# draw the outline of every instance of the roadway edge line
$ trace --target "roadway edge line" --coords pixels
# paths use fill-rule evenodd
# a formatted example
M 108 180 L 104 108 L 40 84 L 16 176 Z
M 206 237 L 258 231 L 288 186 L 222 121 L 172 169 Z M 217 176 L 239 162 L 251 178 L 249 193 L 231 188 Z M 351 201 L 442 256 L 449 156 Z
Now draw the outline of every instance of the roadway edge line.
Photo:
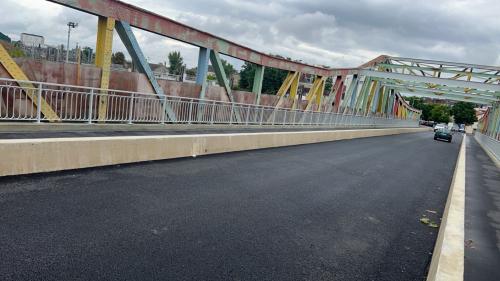
M 465 134 L 462 142 L 447 200 L 441 224 L 433 253 L 428 275 L 426 281 L 463 281 L 464 273 L 464 232 L 465 198 L 465 180 L 466 158 L 466 135 Z

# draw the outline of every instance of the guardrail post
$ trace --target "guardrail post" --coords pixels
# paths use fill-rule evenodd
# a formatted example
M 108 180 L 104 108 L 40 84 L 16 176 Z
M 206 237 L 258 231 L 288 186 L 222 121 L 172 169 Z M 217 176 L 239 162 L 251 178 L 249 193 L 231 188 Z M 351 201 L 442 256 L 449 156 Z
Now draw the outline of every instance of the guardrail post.
M 214 122 L 215 106 L 215 101 L 213 101 L 212 104 L 211 119 L 210 123 L 213 124 Z
M 233 120 L 234 108 L 234 103 L 231 103 L 231 109 L 230 116 L 230 120 L 229 124 L 231 125 Z
M 130 99 L 129 108 L 129 119 L 128 124 L 132 124 L 133 119 L 132 114 L 133 116 L 133 108 L 134 98 L 134 94 L 132 94 Z M 162 118 L 163 120 L 163 115 Z M 165 112 L 164 110 L 163 112 Z M 165 105 L 165 102 L 164 103 Z
M 261 110 L 260 122 L 259 122 L 261 126 L 263 122 L 264 107 L 262 107 Z
M 275 123 L 276 113 L 278 110 L 273 110 L 273 116 L 272 125 L 274 126 Z
M 192 122 L 192 115 L 193 103 L 193 99 L 190 100 L 189 111 L 189 117 L 188 124 L 191 124 Z
M 294 110 L 293 121 L 292 125 L 295 125 L 296 115 L 297 114 L 297 110 Z
M 90 91 L 89 98 L 88 111 L 89 115 L 88 118 L 88 122 L 86 123 L 90 124 L 92 123 L 93 111 L 94 92 L 94 91 L 92 88 Z
M 284 113 L 283 125 L 286 125 L 286 121 L 287 111 L 289 110 L 285 110 Z
M 41 121 L 41 114 L 42 96 L 42 89 L 43 85 L 40 83 L 38 88 L 37 97 L 37 114 L 36 119 L 37 117 L 36 123 L 40 123 Z
M 162 106 L 161 123 L 161 124 L 165 124 L 165 120 L 167 116 L 166 112 L 167 108 L 167 98 L 165 96 L 161 96 L 163 97 L 159 100 L 163 100 Z M 133 103 L 133 100 L 132 101 Z
M 249 105 L 247 108 L 246 124 L 247 126 L 249 122 L 250 107 Z

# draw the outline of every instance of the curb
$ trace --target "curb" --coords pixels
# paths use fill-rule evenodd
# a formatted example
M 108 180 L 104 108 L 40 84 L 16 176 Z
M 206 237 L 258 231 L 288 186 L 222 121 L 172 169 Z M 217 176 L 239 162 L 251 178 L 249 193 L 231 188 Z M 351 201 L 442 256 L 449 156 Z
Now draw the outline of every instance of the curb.
M 461 146 L 448 196 L 442 220 L 433 254 L 429 271 L 426 281 L 463 281 L 464 269 L 464 226 L 465 192 L 466 138 L 465 134 Z
M 398 129 L 380 129 L 317 131 L 242 133 L 208 134 L 134 136 L 109 137 L 86 137 L 31 139 L 10 139 L 0 140 L 0 176 L 5 176 L 36 173 L 85 168 L 119 164 L 168 159 L 249 150 L 325 142 L 339 140 L 409 133 L 425 131 L 418 128 Z

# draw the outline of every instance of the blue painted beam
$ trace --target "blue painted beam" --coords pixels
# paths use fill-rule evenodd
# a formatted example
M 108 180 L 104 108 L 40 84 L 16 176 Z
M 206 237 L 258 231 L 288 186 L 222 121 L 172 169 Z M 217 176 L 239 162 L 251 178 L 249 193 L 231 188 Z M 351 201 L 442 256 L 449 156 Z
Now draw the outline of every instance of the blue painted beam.
M 154 90 L 157 95 L 161 98 L 163 103 L 166 103 L 166 98 L 162 88 L 158 83 L 139 45 L 134 35 L 130 26 L 127 22 L 121 21 L 116 21 L 115 28 L 121 40 L 125 46 L 139 72 L 140 72 L 146 75 Z M 176 120 L 175 114 L 167 102 L 165 105 L 165 110 L 168 118 L 172 121 Z
M 206 86 L 206 81 L 208 69 L 209 55 L 210 57 L 211 50 L 207 48 L 202 47 L 201 46 L 199 50 L 198 63 L 196 77 L 196 84 L 200 85 L 201 87 L 200 95 L 200 99 L 204 99 L 205 98 Z

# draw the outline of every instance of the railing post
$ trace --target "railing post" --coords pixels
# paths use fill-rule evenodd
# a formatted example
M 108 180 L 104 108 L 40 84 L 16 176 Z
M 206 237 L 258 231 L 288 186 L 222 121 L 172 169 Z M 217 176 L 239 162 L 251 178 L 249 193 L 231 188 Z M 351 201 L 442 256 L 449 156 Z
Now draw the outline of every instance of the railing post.
M 284 113 L 283 125 L 286 125 L 286 121 L 287 111 L 289 110 L 285 110 Z
M 90 124 L 92 123 L 93 111 L 94 92 L 94 89 L 91 89 L 90 91 L 89 98 L 88 111 L 89 115 L 88 118 L 88 122 L 86 123 Z
M 42 96 L 42 89 L 43 85 L 40 83 L 38 88 L 37 97 L 37 114 L 36 119 L 37 117 L 36 123 L 40 123 L 41 121 L 41 114 Z
M 161 124 L 165 124 L 165 120 L 167 117 L 166 111 L 167 109 L 167 99 L 164 95 L 161 100 L 163 100 L 162 106 L 161 123 Z
M 234 110 L 234 103 L 231 103 L 231 107 L 230 118 L 230 123 L 228 124 L 232 125 Z
M 250 107 L 250 104 L 247 108 L 246 124 L 247 126 L 249 122 Z
M 212 104 L 211 119 L 210 123 L 213 124 L 214 122 L 215 106 L 215 101 L 213 101 Z
M 193 103 L 193 99 L 190 100 L 189 111 L 189 117 L 188 124 L 191 124 L 192 122 L 192 115 Z
M 132 124 L 133 122 L 133 110 L 134 98 L 134 94 L 132 94 L 130 99 L 129 108 L 129 119 L 128 124 Z M 164 103 L 165 105 L 165 102 Z
M 263 122 L 264 107 L 262 107 L 261 110 L 260 122 L 259 122 L 261 126 Z
M 273 116 L 272 125 L 274 126 L 275 123 L 276 113 L 278 110 L 279 109 L 275 109 L 274 111 L 273 109 Z
M 294 110 L 293 119 L 293 121 L 292 125 L 295 125 L 296 116 L 297 112 L 297 110 Z

